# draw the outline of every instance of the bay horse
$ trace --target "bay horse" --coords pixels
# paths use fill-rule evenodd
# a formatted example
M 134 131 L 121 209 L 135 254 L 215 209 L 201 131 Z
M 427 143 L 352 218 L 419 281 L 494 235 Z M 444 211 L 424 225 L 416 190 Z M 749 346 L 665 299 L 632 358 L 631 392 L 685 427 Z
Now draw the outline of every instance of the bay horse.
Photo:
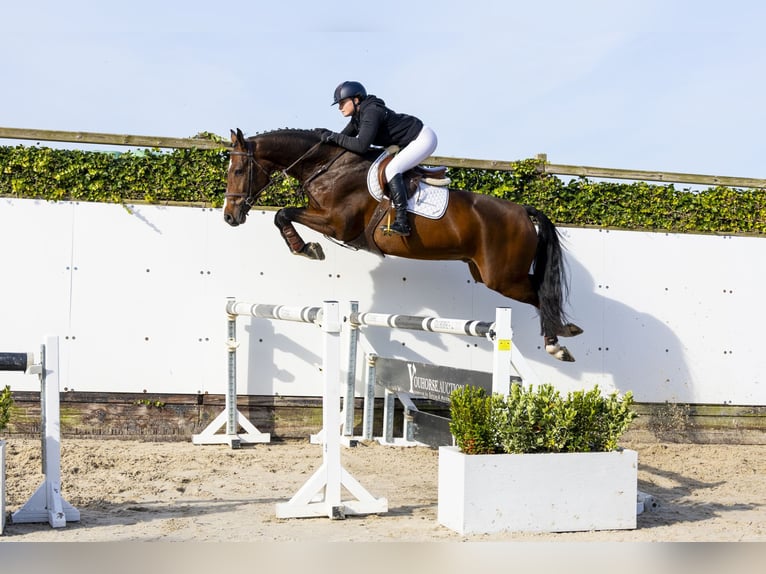
M 547 352 L 562 361 L 574 361 L 572 354 L 558 342 L 558 337 L 579 335 L 583 330 L 567 321 L 563 308 L 567 283 L 563 255 L 557 230 L 548 217 L 536 209 L 491 196 L 463 190 L 449 190 L 448 206 L 442 218 L 437 220 L 411 215 L 411 236 L 389 235 L 378 225 L 386 211 L 393 209 L 388 198 L 378 202 L 367 190 L 367 172 L 382 150 L 372 150 L 363 155 L 349 152 L 332 143 L 320 141 L 320 130 L 277 130 L 246 138 L 240 129 L 231 132 L 231 147 L 223 218 L 231 227 L 245 223 L 248 212 L 260 195 L 275 182 L 273 175 L 279 171 L 296 179 L 307 198 L 307 207 L 288 207 L 277 210 L 274 221 L 292 253 L 317 260 L 325 259 L 320 243 L 305 243 L 292 224 L 299 223 L 336 241 L 380 254 L 423 260 L 460 260 L 466 262 L 474 280 L 509 298 L 532 305 L 539 310 L 541 330 Z

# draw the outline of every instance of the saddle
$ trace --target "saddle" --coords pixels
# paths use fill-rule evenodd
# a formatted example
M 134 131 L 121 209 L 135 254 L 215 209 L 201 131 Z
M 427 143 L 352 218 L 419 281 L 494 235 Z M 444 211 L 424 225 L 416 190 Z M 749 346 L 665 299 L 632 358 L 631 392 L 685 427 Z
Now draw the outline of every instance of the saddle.
M 407 189 L 408 201 L 407 210 L 416 215 L 430 219 L 440 219 L 446 211 L 449 200 L 449 179 L 445 177 L 447 167 L 428 168 L 418 166 L 402 174 Z M 383 217 L 390 212 L 391 201 L 389 197 L 385 197 L 386 189 L 385 167 L 399 148 L 392 146 L 381 153 L 368 169 L 367 176 L 367 185 L 369 193 L 378 203 L 362 234 L 354 240 L 345 242 L 349 246 L 372 252 L 380 256 L 385 256 L 375 241 L 375 234 Z
M 408 198 L 412 196 L 417 190 L 421 181 L 427 184 L 440 187 L 447 187 L 452 181 L 446 176 L 447 170 L 447 166 L 436 166 L 432 167 L 428 166 L 418 165 L 402 174 L 405 185 L 408 192 Z M 385 174 L 385 169 L 389 162 L 393 159 L 394 155 L 398 148 L 393 145 L 393 150 L 389 148 L 389 155 L 380 162 L 378 172 L 378 178 L 381 190 L 388 195 L 386 184 L 387 180 Z

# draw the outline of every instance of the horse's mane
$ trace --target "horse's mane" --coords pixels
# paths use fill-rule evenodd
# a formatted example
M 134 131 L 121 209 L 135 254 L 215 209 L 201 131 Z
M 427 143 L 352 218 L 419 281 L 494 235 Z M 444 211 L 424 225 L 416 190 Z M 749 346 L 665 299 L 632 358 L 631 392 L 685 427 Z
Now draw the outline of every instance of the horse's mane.
M 304 136 L 315 140 L 319 140 L 321 134 L 316 130 L 319 128 L 311 129 L 289 128 L 278 128 L 280 129 L 275 129 L 257 133 L 253 136 L 249 136 L 245 139 L 251 140 L 259 137 L 268 136 Z
M 251 141 L 259 137 L 270 136 L 279 137 L 283 136 L 291 140 L 293 136 L 301 138 L 306 138 L 316 143 L 320 140 L 322 128 L 305 129 L 299 128 L 280 128 L 257 133 L 253 136 L 249 136 L 245 139 Z M 371 162 L 378 158 L 381 152 L 381 149 L 372 148 L 361 154 L 356 154 L 363 160 Z

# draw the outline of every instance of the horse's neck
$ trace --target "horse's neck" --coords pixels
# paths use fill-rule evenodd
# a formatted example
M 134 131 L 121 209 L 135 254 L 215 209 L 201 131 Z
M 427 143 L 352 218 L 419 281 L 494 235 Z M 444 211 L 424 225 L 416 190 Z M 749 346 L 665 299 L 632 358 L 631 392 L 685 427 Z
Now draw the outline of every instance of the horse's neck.
M 284 145 L 273 148 L 271 153 L 264 155 L 277 170 L 284 171 L 289 175 L 297 179 L 302 183 L 307 180 L 311 179 L 319 173 L 332 170 L 339 158 L 344 155 L 349 155 L 342 149 L 334 146 L 322 145 L 312 151 L 316 143 L 311 141 L 294 143 L 289 146 Z
M 269 142 L 265 145 L 262 144 L 258 146 L 258 156 L 272 164 L 276 170 L 284 171 L 289 169 L 290 175 L 294 175 L 294 172 L 306 173 L 314 170 L 326 160 L 322 157 L 316 158 L 310 153 L 311 157 L 303 157 L 317 143 L 315 142 L 299 139 L 295 140 L 286 140 Z

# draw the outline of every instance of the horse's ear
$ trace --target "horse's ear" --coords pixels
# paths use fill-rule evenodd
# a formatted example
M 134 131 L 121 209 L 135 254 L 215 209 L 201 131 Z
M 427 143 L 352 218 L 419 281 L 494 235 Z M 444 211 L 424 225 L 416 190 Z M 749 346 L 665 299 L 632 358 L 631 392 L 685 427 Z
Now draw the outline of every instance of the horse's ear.
M 238 127 L 236 131 L 230 129 L 231 133 L 231 141 L 235 146 L 239 146 L 243 148 L 246 147 L 244 134 Z

